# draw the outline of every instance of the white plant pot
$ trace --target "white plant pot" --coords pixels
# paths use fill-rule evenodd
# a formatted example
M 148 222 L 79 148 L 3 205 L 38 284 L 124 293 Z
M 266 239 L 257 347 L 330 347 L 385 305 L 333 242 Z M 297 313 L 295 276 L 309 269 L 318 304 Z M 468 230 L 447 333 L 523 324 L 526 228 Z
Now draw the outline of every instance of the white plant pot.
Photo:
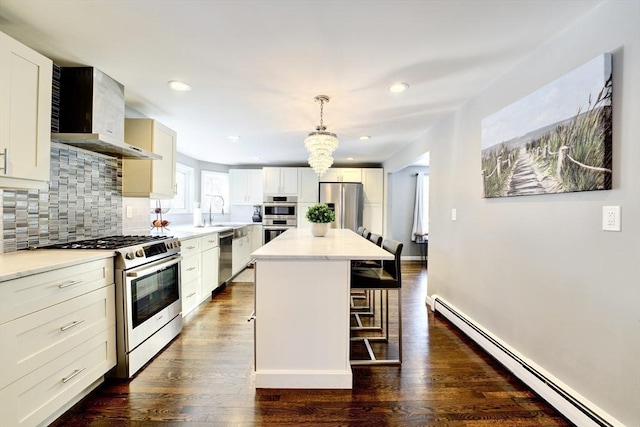
M 326 235 L 328 230 L 328 223 L 312 223 L 311 228 L 311 232 L 313 236 L 318 237 L 322 237 Z

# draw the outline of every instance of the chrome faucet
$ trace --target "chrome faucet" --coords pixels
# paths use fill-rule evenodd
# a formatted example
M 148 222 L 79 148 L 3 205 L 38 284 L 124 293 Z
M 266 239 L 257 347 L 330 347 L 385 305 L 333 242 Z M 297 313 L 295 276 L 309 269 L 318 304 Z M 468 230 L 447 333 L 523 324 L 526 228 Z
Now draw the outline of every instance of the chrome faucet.
M 212 207 L 213 201 L 215 198 L 219 198 L 222 202 L 221 214 L 224 215 L 224 199 L 222 196 L 218 195 L 213 195 L 210 200 L 209 211 L 209 224 L 213 226 L 213 218 Z

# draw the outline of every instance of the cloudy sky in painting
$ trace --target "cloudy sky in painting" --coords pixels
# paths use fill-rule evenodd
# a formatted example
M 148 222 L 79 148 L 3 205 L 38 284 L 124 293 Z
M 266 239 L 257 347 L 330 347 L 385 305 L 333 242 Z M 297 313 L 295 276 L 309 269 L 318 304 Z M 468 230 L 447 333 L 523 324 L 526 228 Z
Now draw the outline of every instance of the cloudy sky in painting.
M 482 120 L 482 149 L 498 144 L 540 128 L 575 116 L 580 108 L 581 112 L 587 111 L 588 106 L 589 94 L 591 94 L 592 100 L 596 99 L 611 71 L 611 65 L 610 54 L 603 54 L 557 79 L 540 89 Z

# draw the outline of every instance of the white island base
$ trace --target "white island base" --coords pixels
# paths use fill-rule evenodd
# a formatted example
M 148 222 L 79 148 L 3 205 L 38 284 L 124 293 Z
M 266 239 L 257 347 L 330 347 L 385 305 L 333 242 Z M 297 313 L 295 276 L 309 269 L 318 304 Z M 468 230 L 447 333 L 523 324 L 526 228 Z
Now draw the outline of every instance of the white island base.
M 260 261 L 256 263 L 256 360 L 255 383 L 257 388 L 331 388 L 352 389 L 352 375 L 349 359 L 349 281 L 350 261 L 346 260 L 277 261 Z
M 308 229 L 291 229 L 251 254 L 256 259 L 255 272 L 255 387 L 264 388 L 351 389 L 353 384 L 350 360 L 350 282 L 351 260 L 374 259 L 393 259 L 392 255 L 351 231 L 330 229 L 326 237 L 313 237 Z

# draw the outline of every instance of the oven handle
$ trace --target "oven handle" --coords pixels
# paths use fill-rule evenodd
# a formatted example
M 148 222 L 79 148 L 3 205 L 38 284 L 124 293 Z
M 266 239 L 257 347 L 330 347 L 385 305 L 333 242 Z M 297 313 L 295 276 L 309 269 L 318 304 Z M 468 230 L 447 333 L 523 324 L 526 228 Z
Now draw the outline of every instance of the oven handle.
M 162 260 L 149 265 L 145 265 L 143 269 L 138 269 L 127 272 L 126 275 L 128 277 L 142 277 L 156 272 L 159 270 L 176 264 L 182 260 L 182 256 L 178 255 L 165 260 Z

